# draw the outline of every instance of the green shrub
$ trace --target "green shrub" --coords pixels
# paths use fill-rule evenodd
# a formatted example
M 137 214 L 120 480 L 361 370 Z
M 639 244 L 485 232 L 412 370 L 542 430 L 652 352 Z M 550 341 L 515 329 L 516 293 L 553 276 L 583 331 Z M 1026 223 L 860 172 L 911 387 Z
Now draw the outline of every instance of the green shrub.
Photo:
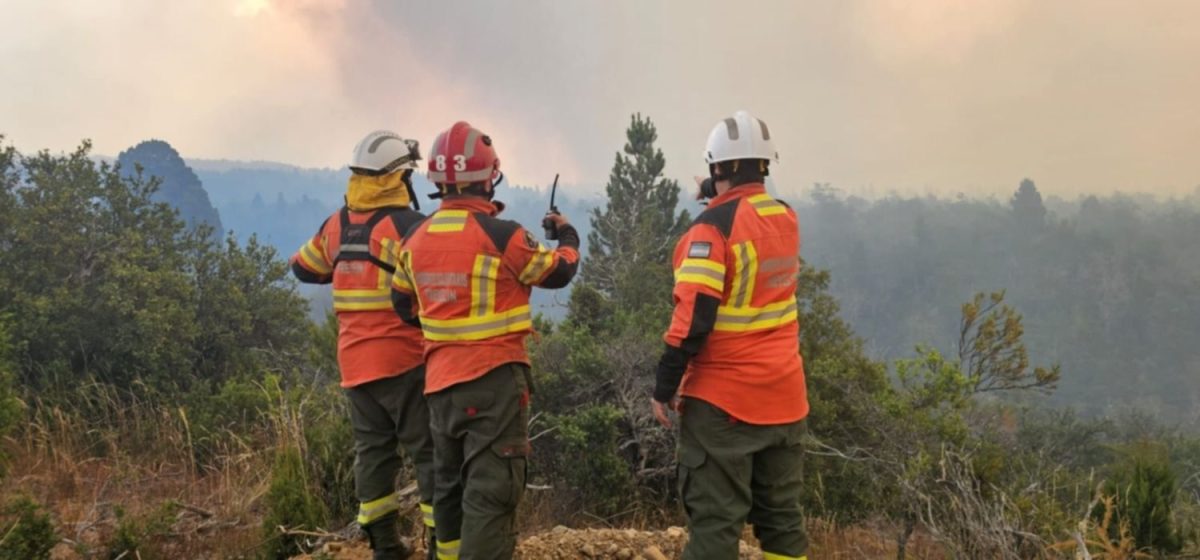
M 603 404 L 583 408 L 576 413 L 559 416 L 552 419 L 552 424 L 557 426 L 558 460 L 555 465 L 560 472 L 552 474 L 566 479 L 577 494 L 583 508 L 594 514 L 605 516 L 614 514 L 629 504 L 632 489 L 629 468 L 618 449 L 618 426 L 623 417 L 621 411 L 611 405 Z
M 314 483 L 320 489 L 322 498 L 331 520 L 340 523 L 349 521 L 357 511 L 358 503 L 354 493 L 353 453 L 354 441 L 346 399 L 338 386 L 331 384 L 315 388 L 306 403 L 310 411 L 306 416 L 304 434 L 308 461 L 315 475 Z
M 162 504 L 157 510 L 141 516 L 132 516 L 119 506 L 114 509 L 117 522 L 116 528 L 107 545 L 109 559 L 137 557 L 160 557 L 161 554 L 156 545 L 155 540 L 167 535 L 175 521 L 179 508 L 177 503 L 169 501 Z
M 8 326 L 11 320 L 7 315 L 0 314 L 0 439 L 10 433 L 20 420 L 23 405 L 17 396 L 14 368 L 12 360 L 12 347 L 8 331 Z M 3 462 L 4 456 L 3 449 L 0 449 L 0 477 L 5 471 Z
M 269 558 L 287 558 L 303 552 L 300 541 L 296 538 L 282 535 L 278 528 L 314 530 L 325 525 L 327 513 L 316 489 L 312 484 L 300 450 L 294 447 L 287 447 L 277 454 L 271 475 L 271 483 L 265 498 L 266 514 L 263 521 L 264 541 L 264 555 Z
M 1113 473 L 1106 485 L 1105 493 L 1116 497 L 1118 527 L 1123 521 L 1127 523 L 1139 549 L 1150 549 L 1164 553 L 1178 552 L 1182 547 L 1182 539 L 1173 522 L 1172 511 L 1178 492 L 1178 482 L 1166 450 L 1160 443 L 1139 443 L 1129 447 L 1124 458 L 1115 466 Z
M 49 558 L 50 551 L 59 540 L 50 517 L 37 503 L 26 497 L 18 497 L 7 505 L 2 511 L 0 517 L 0 560 L 35 560 Z

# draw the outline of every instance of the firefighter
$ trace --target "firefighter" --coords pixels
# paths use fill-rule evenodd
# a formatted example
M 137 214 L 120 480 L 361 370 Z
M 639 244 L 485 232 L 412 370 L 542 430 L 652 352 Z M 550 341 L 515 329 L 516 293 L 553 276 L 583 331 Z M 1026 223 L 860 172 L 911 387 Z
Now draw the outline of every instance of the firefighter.
M 526 462 L 530 449 L 527 430 L 531 389 L 530 366 L 524 343 L 532 328 L 529 300 L 532 286 L 554 289 L 565 287 L 576 273 L 578 258 L 579 235 L 563 216 L 548 213 L 546 220 L 558 231 L 558 249 L 548 249 L 519 224 L 495 217 L 504 206 L 492 198 L 501 179 L 500 166 L 491 138 L 465 122 L 459 122 L 436 137 L 428 160 L 429 178 L 440 190 L 432 196 L 443 200 L 440 209 L 408 232 L 401 247 L 398 271 L 393 280 L 393 301 L 397 312 L 407 320 L 421 325 L 426 339 L 427 395 L 435 444 L 434 516 L 438 527 L 438 560 L 511 559 L 515 545 L 515 511 L 525 489 Z
M 667 345 L 658 365 L 651 405 L 658 422 L 670 428 L 669 407 L 679 411 L 679 490 L 688 516 L 690 538 L 682 556 L 689 560 L 717 560 L 738 558 L 738 540 L 745 522 L 751 523 L 767 560 L 806 559 L 807 538 L 800 505 L 802 446 L 808 411 L 803 365 L 799 350 L 796 291 L 800 241 L 796 213 L 766 193 L 764 181 L 777 154 L 767 125 L 743 110 L 717 124 L 709 136 L 705 156 L 710 175 L 701 185 L 701 197 L 712 199 L 676 246 L 673 262 L 675 275 L 673 317 L 664 338 Z
M 334 310 L 338 321 L 338 359 L 342 385 L 349 402 L 355 445 L 355 492 L 360 505 L 357 521 L 368 535 L 375 560 L 407 558 L 412 552 L 397 537 L 398 502 L 395 484 L 403 463 L 398 448 L 402 446 L 416 467 L 420 501 L 433 559 L 433 442 L 429 429 L 429 412 L 424 396 L 423 338 L 419 330 L 396 317 L 391 305 L 390 284 L 396 264 L 394 257 L 402 233 L 425 217 L 417 211 L 410 179 L 420 157 L 418 143 L 388 131 L 376 131 L 363 138 L 354 151 L 345 206 L 325 221 L 316 235 L 291 258 L 292 271 L 301 282 L 332 285 Z

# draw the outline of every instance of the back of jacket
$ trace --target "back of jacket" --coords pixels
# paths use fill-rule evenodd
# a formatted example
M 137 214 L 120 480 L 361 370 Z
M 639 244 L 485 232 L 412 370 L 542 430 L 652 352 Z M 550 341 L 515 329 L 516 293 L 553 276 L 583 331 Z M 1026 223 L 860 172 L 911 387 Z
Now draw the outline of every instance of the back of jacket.
M 754 424 L 781 424 L 803 419 L 808 411 L 803 365 L 799 350 L 796 292 L 800 242 L 798 224 L 794 211 L 770 197 L 760 183 L 734 188 L 712 201 L 708 209 L 700 215 L 677 245 L 674 260 L 676 282 L 674 291 L 675 307 L 672 323 L 664 338 L 668 344 L 691 353 L 680 393 L 710 402 L 737 418 Z
M 400 265 L 392 282 L 399 312 L 403 314 L 415 304 L 426 341 L 426 393 L 432 393 L 476 378 L 505 363 L 529 363 L 523 339 L 533 331 L 529 301 L 532 286 L 555 288 L 565 286 L 574 275 L 579 254 L 575 246 L 561 246 L 554 251 L 544 246 L 517 223 L 495 218 L 496 208 L 484 198 L 447 198 L 439 210 L 408 232 L 399 254 Z
M 313 283 L 332 283 L 334 309 L 339 323 L 338 358 L 343 387 L 350 387 L 407 372 L 423 363 L 423 339 L 419 329 L 405 323 L 393 311 L 390 298 L 391 278 L 396 265 L 395 256 L 403 232 L 423 218 L 422 214 L 406 208 L 387 207 L 367 212 L 353 212 L 344 208 L 327 219 L 315 236 L 291 258 L 293 273 L 302 281 Z

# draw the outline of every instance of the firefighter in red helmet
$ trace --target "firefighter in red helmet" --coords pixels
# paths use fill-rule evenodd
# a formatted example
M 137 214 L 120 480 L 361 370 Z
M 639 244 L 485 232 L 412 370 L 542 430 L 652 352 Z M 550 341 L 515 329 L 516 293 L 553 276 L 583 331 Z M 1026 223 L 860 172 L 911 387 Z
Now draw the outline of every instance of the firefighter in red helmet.
M 549 213 L 546 220 L 558 231 L 558 248 L 548 249 L 519 224 L 496 218 L 503 205 L 493 201 L 494 189 L 501 179 L 500 166 L 491 138 L 463 121 L 437 136 L 428 159 L 428 178 L 439 187 L 440 209 L 408 231 L 397 255 L 399 265 L 393 279 L 393 305 L 402 318 L 423 329 L 427 373 L 425 390 L 429 404 L 434 444 L 435 491 L 433 508 L 437 531 L 438 559 L 511 559 L 515 545 L 515 511 L 525 488 L 530 392 L 530 368 L 524 342 L 532 330 L 529 300 L 532 286 L 553 289 L 565 287 L 576 274 L 580 236 L 563 216 Z

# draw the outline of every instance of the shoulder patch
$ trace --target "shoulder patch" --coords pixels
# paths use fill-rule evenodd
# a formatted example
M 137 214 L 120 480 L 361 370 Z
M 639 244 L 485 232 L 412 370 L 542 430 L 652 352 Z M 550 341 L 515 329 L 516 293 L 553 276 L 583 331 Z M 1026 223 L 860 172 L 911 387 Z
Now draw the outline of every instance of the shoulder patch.
M 708 258 L 710 255 L 712 246 L 711 242 L 705 242 L 697 241 L 691 243 L 688 250 L 688 258 Z
M 524 233 L 525 244 L 531 249 L 537 250 L 539 248 L 540 244 L 527 229 Z

